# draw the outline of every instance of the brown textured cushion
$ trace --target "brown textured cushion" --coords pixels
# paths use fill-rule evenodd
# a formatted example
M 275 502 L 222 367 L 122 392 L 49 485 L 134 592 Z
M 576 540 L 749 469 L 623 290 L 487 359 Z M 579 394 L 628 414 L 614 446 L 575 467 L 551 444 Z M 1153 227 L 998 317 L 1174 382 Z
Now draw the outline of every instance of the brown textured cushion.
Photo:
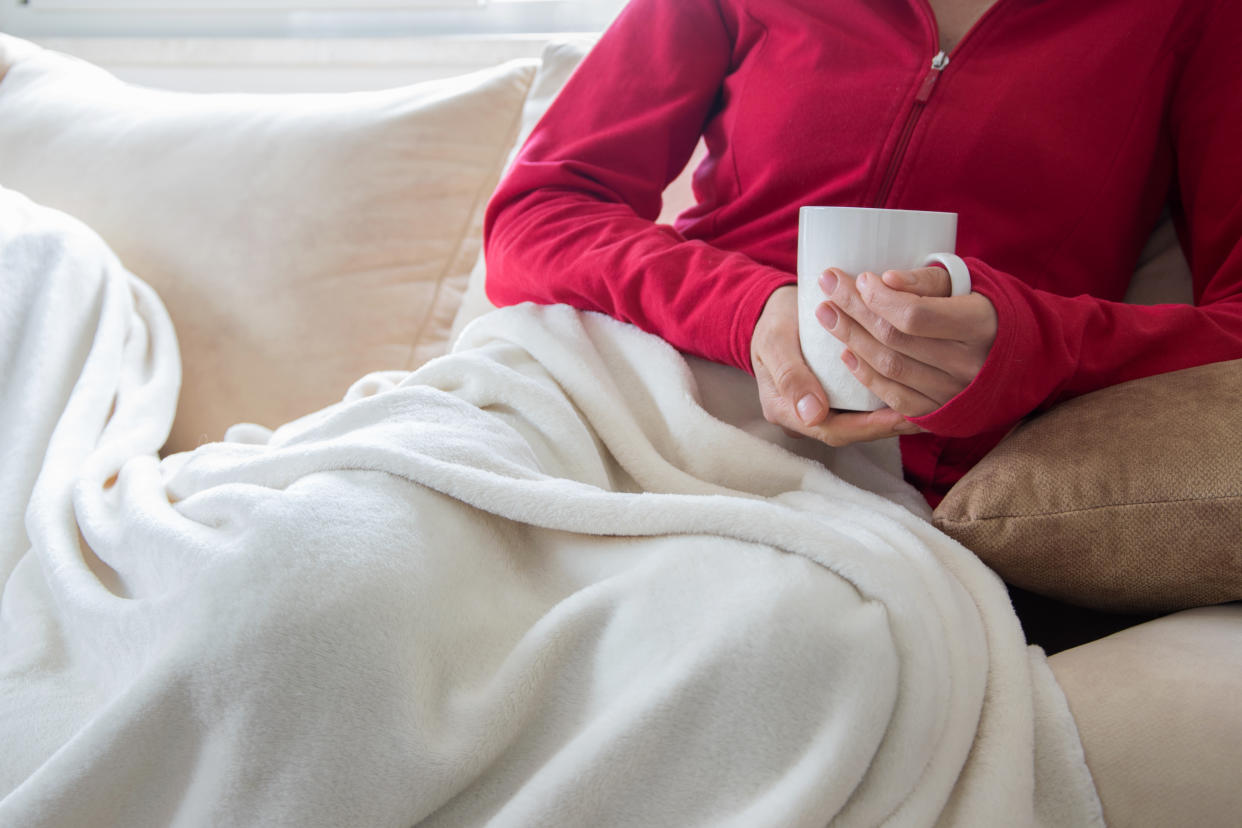
M 935 511 L 935 525 L 967 546 L 1011 584 L 1070 603 L 1114 611 L 1164 611 L 1242 599 L 1242 360 L 1199 367 L 1129 382 L 1070 400 L 1020 426 L 956 485 Z

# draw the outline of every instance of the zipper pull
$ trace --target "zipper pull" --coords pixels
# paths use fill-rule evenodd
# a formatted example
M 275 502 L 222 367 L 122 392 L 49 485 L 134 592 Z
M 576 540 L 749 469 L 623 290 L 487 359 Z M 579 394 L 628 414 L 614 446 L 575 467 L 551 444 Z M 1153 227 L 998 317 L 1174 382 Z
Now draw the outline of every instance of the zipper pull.
M 933 58 L 930 69 L 923 81 L 915 97 L 916 101 L 921 104 L 926 103 L 930 96 L 937 80 L 942 72 L 949 64 L 949 57 L 942 49 Z

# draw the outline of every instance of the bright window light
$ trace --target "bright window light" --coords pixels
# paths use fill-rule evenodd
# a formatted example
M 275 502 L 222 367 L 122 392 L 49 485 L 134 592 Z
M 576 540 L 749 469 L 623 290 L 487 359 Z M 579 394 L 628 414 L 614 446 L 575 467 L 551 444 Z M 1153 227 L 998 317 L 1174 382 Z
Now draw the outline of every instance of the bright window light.
M 563 32 L 599 32 L 608 25 L 624 5 L 625 0 L 0 0 L 0 30 L 23 37 L 90 36 L 198 36 L 265 37 L 296 36 L 319 37 L 346 36 L 495 35 Z
M 347 2 L 343 0 L 26 0 L 22 4 L 33 10 L 62 10 L 109 12 L 136 10 L 151 12 L 213 11 L 248 11 L 328 9 L 358 11 L 381 9 L 462 8 L 486 6 L 490 0 L 363 0 L 359 2 Z

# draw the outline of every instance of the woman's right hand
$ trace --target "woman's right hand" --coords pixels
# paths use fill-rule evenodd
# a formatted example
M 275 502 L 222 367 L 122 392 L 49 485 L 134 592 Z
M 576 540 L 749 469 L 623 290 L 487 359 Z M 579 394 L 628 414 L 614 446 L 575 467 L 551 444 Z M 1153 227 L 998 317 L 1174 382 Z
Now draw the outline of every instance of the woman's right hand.
M 771 294 L 756 325 L 751 342 L 751 359 L 765 419 L 783 428 L 792 435 L 813 437 L 833 447 L 920 432 L 920 428 L 895 411 L 887 407 L 869 412 L 836 412 L 831 410 L 827 395 L 803 357 L 798 333 L 797 290 L 796 285 L 785 285 Z

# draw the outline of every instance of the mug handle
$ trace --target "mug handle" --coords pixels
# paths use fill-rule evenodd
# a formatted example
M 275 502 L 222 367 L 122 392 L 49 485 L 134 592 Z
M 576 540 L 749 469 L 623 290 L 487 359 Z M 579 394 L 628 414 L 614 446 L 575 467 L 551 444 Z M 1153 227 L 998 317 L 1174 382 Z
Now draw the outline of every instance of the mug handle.
M 933 265 L 938 265 L 944 268 L 949 274 L 951 285 L 951 296 L 962 296 L 971 293 L 971 279 L 969 269 L 961 258 L 952 253 L 933 253 L 928 255 L 923 263 L 924 266 Z

